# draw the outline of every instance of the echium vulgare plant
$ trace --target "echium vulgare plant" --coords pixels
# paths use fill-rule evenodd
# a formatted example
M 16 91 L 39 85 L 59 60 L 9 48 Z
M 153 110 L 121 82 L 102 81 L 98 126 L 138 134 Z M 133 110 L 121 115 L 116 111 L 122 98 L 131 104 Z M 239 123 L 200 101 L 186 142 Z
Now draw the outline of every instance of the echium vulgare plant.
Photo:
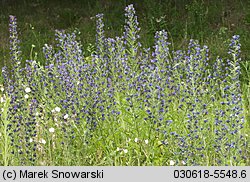
M 207 94 L 207 82 L 203 79 L 206 75 L 208 68 L 207 69 L 208 54 L 208 50 L 205 45 L 202 49 L 196 40 L 190 40 L 187 53 L 186 52 L 185 59 L 186 67 L 185 72 L 183 76 L 184 84 L 182 92 L 187 114 L 186 115 L 187 119 L 185 120 L 188 133 L 186 137 L 185 146 L 184 154 L 183 154 L 186 158 L 184 159 L 186 163 L 192 165 L 196 165 L 205 161 L 206 161 L 205 154 L 205 150 L 206 132 L 204 127 L 202 123 L 206 118 L 207 112 L 207 105 L 208 103 L 206 99 Z
M 32 138 L 36 136 L 36 127 L 35 116 L 37 105 L 38 104 L 36 98 L 32 96 L 33 92 L 26 81 L 24 74 L 26 69 L 21 68 L 21 53 L 19 43 L 17 28 L 16 17 L 10 15 L 10 23 L 9 27 L 10 35 L 10 50 L 12 67 L 10 71 L 5 67 L 3 67 L 2 71 L 4 78 L 4 86 L 7 94 L 10 99 L 10 103 L 7 114 L 9 116 L 5 119 L 9 121 L 8 128 L 8 133 L 10 137 L 10 143 L 4 145 L 10 145 L 9 152 L 16 157 L 11 157 L 10 163 L 14 163 L 20 165 L 25 165 L 34 164 L 36 159 L 36 142 L 30 142 Z
M 130 67 L 134 67 L 137 68 L 137 55 L 139 50 L 137 49 L 142 46 L 138 40 L 140 37 L 139 35 L 140 29 L 136 14 L 135 15 L 135 10 L 132 4 L 130 5 L 128 5 L 125 9 L 125 14 L 124 39 L 124 43 L 126 47 L 126 51 L 129 65 Z
M 217 72 L 218 81 L 215 86 L 217 86 L 221 89 L 219 91 L 221 96 L 219 105 L 216 107 L 214 115 L 214 120 L 215 128 L 214 126 L 215 139 L 216 143 L 214 146 L 218 155 L 215 156 L 215 159 L 217 159 L 216 163 L 223 165 L 227 164 L 230 165 L 238 165 L 242 163 L 247 157 L 243 155 L 246 153 L 247 144 L 242 133 L 242 129 L 244 124 L 244 120 L 242 98 L 240 82 L 239 78 L 240 74 L 240 49 L 239 36 L 235 34 L 232 38 L 231 42 L 229 46 L 229 54 L 231 58 L 227 59 L 223 64 L 221 59 L 218 60 L 219 64 L 214 68 L 221 71 L 223 69 L 218 67 L 224 65 L 224 72 Z
M 240 165 L 247 158 L 242 154 L 246 152 L 247 144 L 244 140 L 243 134 L 241 131 L 244 123 L 243 110 L 239 78 L 240 70 L 239 64 L 240 58 L 239 59 L 240 45 L 238 40 L 239 36 L 233 36 L 229 53 L 232 57 L 232 60 L 228 59 L 223 63 L 223 59 L 217 59 L 212 70 L 208 69 L 208 51 L 206 47 L 201 49 L 198 44 L 191 40 L 185 61 L 188 62 L 184 76 L 186 83 L 183 92 L 185 96 L 187 113 L 186 125 L 188 133 L 181 147 L 185 162 L 189 165 L 200 165 L 204 164 L 221 165 Z
M 96 49 L 91 57 L 91 61 L 86 61 L 81 43 L 77 36 L 79 32 L 68 33 L 62 30 L 56 30 L 56 46 L 44 44 L 43 51 L 46 64 L 42 66 L 36 58 L 26 59 L 26 64 L 22 67 L 17 31 L 16 20 L 14 16 L 10 16 L 10 44 L 12 69 L 3 68 L 4 86 L 1 90 L 1 134 L 0 157 L 5 165 L 154 165 L 245 165 L 248 144 L 243 130 L 244 122 L 243 110 L 239 76 L 240 72 L 240 49 L 239 36 L 234 36 L 229 47 L 229 54 L 228 59 L 217 58 L 214 64 L 209 58 L 209 50 L 207 46 L 202 46 L 195 40 L 190 40 L 187 50 L 173 50 L 168 40 L 168 32 L 164 30 L 155 32 L 155 45 L 151 48 L 142 48 L 139 39 L 139 26 L 133 5 L 128 5 L 125 10 L 125 28 L 122 36 L 110 37 L 105 37 L 104 31 L 103 14 L 98 14 L 96 24 Z
M 89 135 L 87 131 L 92 130 L 95 125 L 92 121 L 95 116 L 91 113 L 93 109 L 92 102 L 93 94 L 92 90 L 93 86 L 92 70 L 89 69 L 89 65 L 84 63 L 83 55 L 80 44 L 76 41 L 76 37 L 75 33 L 69 34 L 59 31 L 56 32 L 58 43 L 56 52 L 52 46 L 45 45 L 44 51 L 47 62 L 45 68 L 34 60 L 28 60 L 24 68 L 19 67 L 21 61 L 20 59 L 16 27 L 15 17 L 11 16 L 10 23 L 10 30 L 11 34 L 10 39 L 12 60 L 14 65 L 10 73 L 5 66 L 3 72 L 5 84 L 4 84 L 6 92 L 11 101 L 8 110 L 8 117 L 4 119 L 9 121 L 8 126 L 8 133 L 10 137 L 10 143 L 4 145 L 10 145 L 9 152 L 12 155 L 10 163 L 18 165 L 53 164 L 54 158 L 57 157 L 52 151 L 57 152 L 65 152 L 61 159 L 67 155 L 74 155 L 75 151 L 71 153 L 67 151 L 77 145 L 81 147 L 77 141 L 81 141 L 80 144 L 85 145 L 86 143 L 85 136 Z M 88 124 L 79 122 L 80 119 L 87 118 Z M 56 127 L 59 132 L 57 135 L 52 135 Z M 49 153 L 49 157 L 44 155 Z
M 75 33 L 71 34 L 67 34 L 61 31 L 57 31 L 56 36 L 59 43 L 58 45 L 59 49 L 57 52 L 51 51 L 51 46 L 45 46 L 44 49 L 46 57 L 51 57 L 51 63 L 47 66 L 45 66 L 46 70 L 48 84 L 44 85 L 48 88 L 47 92 L 49 97 L 46 101 L 53 101 L 51 107 L 55 108 L 56 106 L 62 109 L 63 115 L 56 112 L 52 113 L 55 121 L 64 121 L 59 124 L 59 128 L 63 131 L 65 139 L 61 141 L 61 145 L 68 148 L 73 145 L 79 145 L 76 143 L 80 141 L 84 144 L 88 143 L 85 136 L 90 136 L 92 130 L 96 127 L 99 116 L 97 112 L 98 106 L 102 101 L 100 96 L 103 91 L 99 86 L 99 83 L 95 76 L 98 76 L 97 68 L 85 62 L 80 44 L 76 39 Z M 87 122 L 79 122 L 82 120 Z

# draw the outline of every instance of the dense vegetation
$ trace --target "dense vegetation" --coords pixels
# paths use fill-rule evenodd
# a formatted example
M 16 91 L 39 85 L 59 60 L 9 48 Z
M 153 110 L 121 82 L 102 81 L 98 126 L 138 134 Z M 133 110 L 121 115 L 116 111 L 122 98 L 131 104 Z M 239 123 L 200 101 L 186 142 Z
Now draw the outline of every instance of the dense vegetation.
M 223 48 L 215 42 L 205 38 L 208 30 L 202 31 L 209 19 L 202 19 L 208 16 L 209 9 L 205 9 L 207 1 L 191 1 L 187 6 L 189 22 L 184 32 L 180 31 L 180 38 L 176 31 L 163 30 L 168 26 L 159 24 L 140 28 L 133 4 L 126 6 L 125 11 L 125 22 L 120 32 L 106 28 L 103 14 L 98 14 L 92 18 L 96 22 L 94 40 L 80 33 L 79 29 L 55 31 L 56 42 L 52 42 L 49 38 L 43 40 L 42 34 L 38 34 L 31 28 L 35 38 L 35 42 L 29 46 L 30 41 L 19 42 L 17 21 L 16 16 L 10 16 L 9 23 L 10 56 L 5 56 L 5 65 L 2 70 L 1 101 L 0 158 L 3 165 L 249 165 L 249 102 L 250 84 L 248 69 L 247 54 L 244 35 L 229 35 L 229 30 L 225 27 L 220 28 L 220 33 L 214 36 L 220 36 L 217 43 L 225 40 Z M 165 15 L 155 19 L 157 23 L 165 22 Z M 155 33 L 153 38 L 145 38 L 147 31 Z M 102 2 L 94 1 L 96 6 Z M 212 46 L 211 51 L 206 43 Z M 155 16 L 151 15 L 152 23 Z M 38 7 L 41 1 L 36 1 Z M 89 8 L 95 6 L 89 3 Z M 164 12 L 160 9 L 154 12 Z M 176 37 L 176 42 L 170 37 Z M 89 38 L 90 43 L 84 43 Z M 37 47 L 41 49 L 40 53 Z

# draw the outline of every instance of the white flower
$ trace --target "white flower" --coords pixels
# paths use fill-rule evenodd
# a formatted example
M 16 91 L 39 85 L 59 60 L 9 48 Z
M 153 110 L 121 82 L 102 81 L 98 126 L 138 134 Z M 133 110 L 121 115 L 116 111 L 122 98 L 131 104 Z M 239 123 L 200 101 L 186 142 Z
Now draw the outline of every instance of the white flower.
M 61 109 L 59 107 L 55 107 L 55 110 L 56 112 L 60 112 Z
M 4 108 L 1 108 L 1 111 L 4 112 Z
M 53 133 L 54 132 L 54 128 L 49 128 L 49 132 Z
M 3 93 L 4 89 L 2 86 L 0 89 Z
M 56 111 L 54 109 L 50 112 L 54 113 Z
M 147 138 L 145 141 L 145 144 L 149 144 L 147 143 L 149 142 Z
M 137 143 L 139 139 L 137 138 L 136 137 L 134 141 Z
M 29 98 L 29 95 L 27 94 L 25 94 L 24 98 L 27 99 Z
M 33 142 L 33 139 L 31 137 L 29 141 L 32 142 Z
M 128 150 L 127 149 L 123 149 L 123 150 L 124 153 L 128 153 Z
M 31 92 L 31 90 L 28 86 L 25 90 L 26 94 L 27 93 Z
M 121 148 L 117 147 L 116 151 L 120 151 L 120 149 Z
M 64 119 L 67 119 L 69 115 L 67 113 L 65 116 L 64 114 Z
M 5 100 L 2 96 L 0 99 L 1 104 L 2 103 L 6 101 Z
M 181 161 L 182 164 L 185 165 L 186 165 L 186 162 L 185 161 Z
M 176 163 L 172 160 L 170 160 L 170 166 L 176 165 L 174 164 Z
M 43 144 L 46 144 L 46 141 L 44 139 L 40 139 L 40 141 L 39 142 Z
M 37 112 L 34 114 L 37 116 L 39 116 L 39 113 Z

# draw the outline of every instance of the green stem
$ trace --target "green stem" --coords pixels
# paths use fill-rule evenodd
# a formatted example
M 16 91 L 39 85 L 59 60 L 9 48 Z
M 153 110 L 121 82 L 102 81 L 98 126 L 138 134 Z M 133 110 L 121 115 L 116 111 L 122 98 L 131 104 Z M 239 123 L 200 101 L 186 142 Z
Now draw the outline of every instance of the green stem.
M 8 133 L 7 129 L 9 122 L 7 119 L 8 113 L 7 114 L 9 105 L 10 99 L 8 98 L 6 98 L 6 102 L 4 104 L 3 110 L 4 109 L 2 117 L 3 121 L 4 129 L 3 136 L 4 134 L 4 149 L 3 156 L 4 166 L 8 166 L 8 154 L 9 146 Z

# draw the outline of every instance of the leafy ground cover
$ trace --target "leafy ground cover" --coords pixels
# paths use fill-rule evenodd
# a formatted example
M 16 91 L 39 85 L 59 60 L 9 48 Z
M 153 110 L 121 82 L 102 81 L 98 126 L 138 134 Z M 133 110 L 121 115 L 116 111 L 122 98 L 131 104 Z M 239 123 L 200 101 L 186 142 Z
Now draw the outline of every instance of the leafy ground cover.
M 247 70 L 248 65 L 241 60 L 241 40 L 239 35 L 234 35 L 228 43 L 228 50 L 223 55 L 212 58 L 208 46 L 200 44 L 197 40 L 191 39 L 183 49 L 174 49 L 173 43 L 169 39 L 169 33 L 165 30 L 155 31 L 154 46 L 148 47 L 141 43 L 140 32 L 141 32 L 133 4 L 125 7 L 125 23 L 122 36 L 109 37 L 105 31 L 103 14 L 96 15 L 96 48 L 92 49 L 90 57 L 85 55 L 81 41 L 77 38 L 79 31 L 71 33 L 61 30 L 55 30 L 56 43 L 50 45 L 45 43 L 42 49 L 44 58 L 38 57 L 31 47 L 30 59 L 25 59 L 25 66 L 22 65 L 22 56 L 17 30 L 17 21 L 15 16 L 10 16 L 10 57 L 11 65 L 7 64 L 2 70 L 3 82 L 1 89 L 1 141 L 0 145 L 2 165 L 249 165 L 249 79 L 245 73 L 242 77 L 241 66 Z

